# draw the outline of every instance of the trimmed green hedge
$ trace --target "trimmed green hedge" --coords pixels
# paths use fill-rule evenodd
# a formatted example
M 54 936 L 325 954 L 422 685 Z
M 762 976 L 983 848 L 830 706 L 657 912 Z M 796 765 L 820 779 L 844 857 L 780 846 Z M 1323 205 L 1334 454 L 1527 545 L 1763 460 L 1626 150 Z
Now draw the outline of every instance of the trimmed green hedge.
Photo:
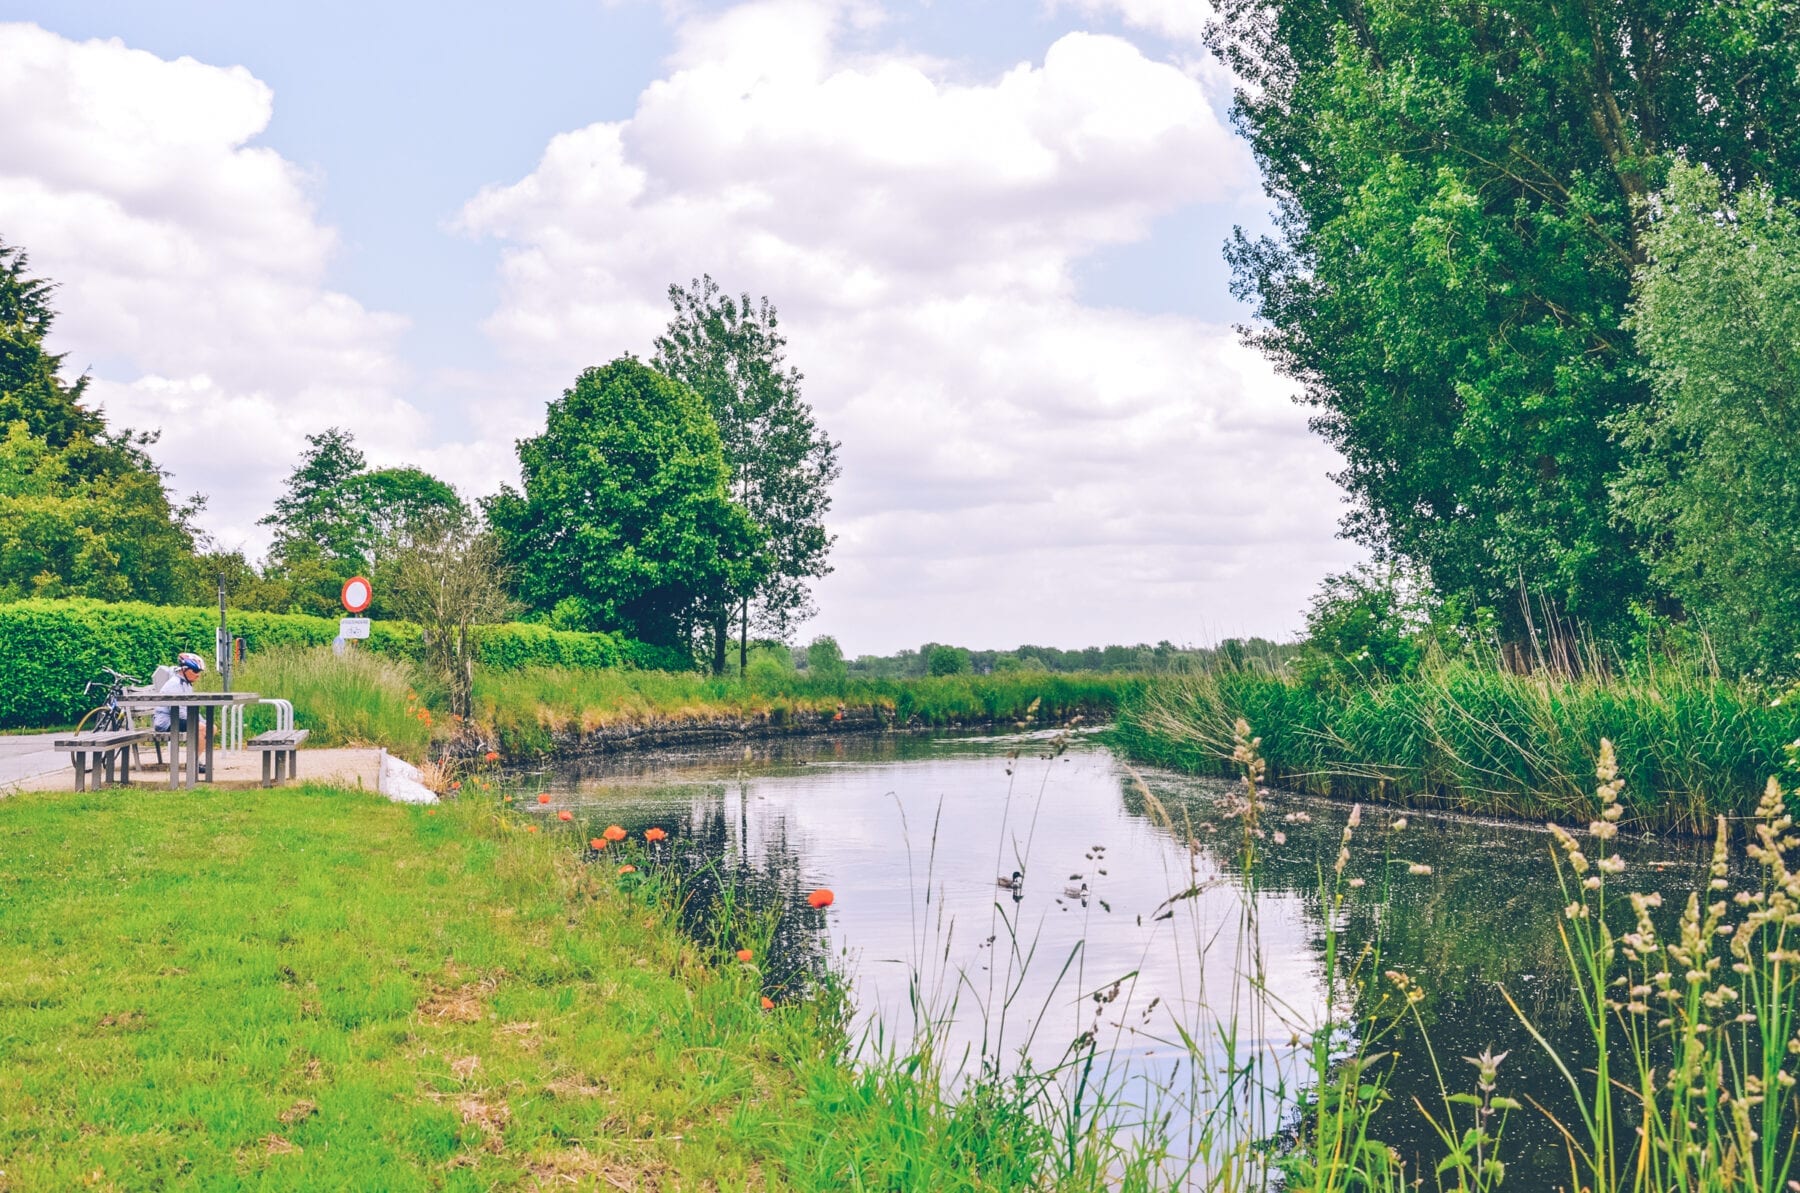
M 186 649 L 212 660 L 217 609 L 79 600 L 37 600 L 0 604 L 0 728 L 71 724 L 96 702 L 82 691 L 87 681 L 105 678 L 101 668 L 110 667 L 148 682 L 155 669 Z M 479 657 L 485 665 L 508 670 L 528 666 L 554 666 L 597 669 L 630 667 L 679 669 L 691 665 L 676 653 L 611 634 L 564 632 L 527 624 L 509 624 L 480 630 Z M 252 652 L 283 646 L 320 646 L 336 639 L 338 626 L 334 619 L 292 614 L 231 612 L 230 626 Z M 412 657 L 419 644 L 419 630 L 406 622 L 375 621 L 367 644 L 370 649 Z

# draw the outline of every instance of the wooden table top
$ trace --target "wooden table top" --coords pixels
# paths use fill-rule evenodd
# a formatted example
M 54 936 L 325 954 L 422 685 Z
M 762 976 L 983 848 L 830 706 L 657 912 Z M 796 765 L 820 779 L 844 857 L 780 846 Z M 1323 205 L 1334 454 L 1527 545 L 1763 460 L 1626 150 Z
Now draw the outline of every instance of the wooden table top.
M 212 705 L 224 705 L 255 702 L 261 699 L 260 694 L 248 692 L 221 693 L 217 692 L 193 692 L 189 693 L 154 693 L 123 698 L 122 703 L 131 704 L 163 704 L 189 706 Z

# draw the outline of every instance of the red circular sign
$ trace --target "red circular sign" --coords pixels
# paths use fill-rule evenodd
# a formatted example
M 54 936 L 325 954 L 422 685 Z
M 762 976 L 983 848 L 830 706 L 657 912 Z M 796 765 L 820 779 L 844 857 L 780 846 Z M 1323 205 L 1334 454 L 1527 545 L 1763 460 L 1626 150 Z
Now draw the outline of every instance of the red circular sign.
M 346 610 L 352 614 L 359 613 L 368 608 L 372 601 L 372 588 L 369 580 L 359 575 L 351 578 L 344 583 L 341 593 L 341 602 Z

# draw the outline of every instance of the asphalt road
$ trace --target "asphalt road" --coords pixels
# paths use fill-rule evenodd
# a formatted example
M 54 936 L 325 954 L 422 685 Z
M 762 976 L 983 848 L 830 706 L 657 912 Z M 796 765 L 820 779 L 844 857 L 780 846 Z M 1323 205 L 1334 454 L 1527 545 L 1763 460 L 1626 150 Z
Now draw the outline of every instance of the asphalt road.
M 68 768 L 70 764 L 68 756 L 50 749 L 54 734 L 31 734 L 27 735 L 0 735 L 0 794 L 4 794 L 7 788 L 33 776 Z

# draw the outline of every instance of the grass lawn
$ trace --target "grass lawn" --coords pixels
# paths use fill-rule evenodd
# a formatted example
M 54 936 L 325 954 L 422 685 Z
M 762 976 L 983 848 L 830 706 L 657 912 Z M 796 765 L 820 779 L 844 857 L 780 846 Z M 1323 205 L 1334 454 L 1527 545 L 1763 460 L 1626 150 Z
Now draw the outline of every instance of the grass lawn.
M 752 970 L 707 964 L 657 910 L 580 865 L 566 837 L 527 833 L 476 800 L 431 811 L 310 785 L 271 792 L 28 794 L 0 800 L 0 1190 L 188 1187 L 214 1189 L 766 1188 L 791 1184 L 780 1157 L 811 1153 L 808 1098 L 859 1086 L 830 1056 L 831 1029 L 804 1006 L 764 1013 Z

